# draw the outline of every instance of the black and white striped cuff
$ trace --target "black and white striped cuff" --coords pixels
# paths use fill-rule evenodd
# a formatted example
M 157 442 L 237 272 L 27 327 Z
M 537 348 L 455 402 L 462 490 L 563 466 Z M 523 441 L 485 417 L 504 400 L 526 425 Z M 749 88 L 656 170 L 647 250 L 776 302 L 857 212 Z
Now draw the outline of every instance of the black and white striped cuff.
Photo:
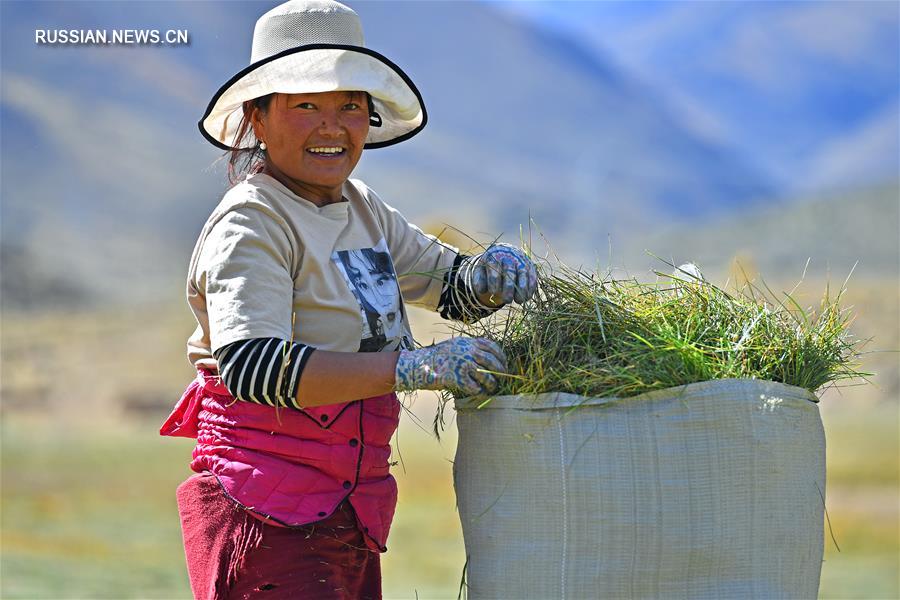
M 438 306 L 438 311 L 442 318 L 456 320 L 469 323 L 479 320 L 497 311 L 500 307 L 488 307 L 480 302 L 471 286 L 471 278 L 466 276 L 469 270 L 466 266 L 466 261 L 474 258 L 460 253 L 455 259 L 453 265 L 444 276 L 444 282 Z
M 297 385 L 305 365 L 315 348 L 306 345 L 277 338 L 255 338 L 231 343 L 217 350 L 214 354 L 219 364 L 219 373 L 224 384 L 234 397 L 240 400 L 273 406 L 301 409 L 296 401 Z

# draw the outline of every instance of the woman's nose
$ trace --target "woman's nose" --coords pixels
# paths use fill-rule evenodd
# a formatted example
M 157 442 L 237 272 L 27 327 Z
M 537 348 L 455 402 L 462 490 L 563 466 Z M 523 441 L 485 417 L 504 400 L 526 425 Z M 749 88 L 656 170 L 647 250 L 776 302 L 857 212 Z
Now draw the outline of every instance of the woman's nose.
M 340 135 L 343 131 L 337 111 L 323 111 L 322 120 L 319 130 L 323 135 L 327 135 L 336 136 Z

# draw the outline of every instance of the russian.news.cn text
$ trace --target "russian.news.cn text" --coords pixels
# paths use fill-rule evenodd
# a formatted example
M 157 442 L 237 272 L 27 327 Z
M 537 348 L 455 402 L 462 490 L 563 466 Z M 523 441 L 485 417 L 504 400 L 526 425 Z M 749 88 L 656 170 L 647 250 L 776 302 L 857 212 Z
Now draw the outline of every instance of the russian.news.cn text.
M 188 45 L 190 41 L 189 31 L 185 29 L 170 29 L 163 31 L 155 29 L 35 29 L 35 43 L 53 45 Z

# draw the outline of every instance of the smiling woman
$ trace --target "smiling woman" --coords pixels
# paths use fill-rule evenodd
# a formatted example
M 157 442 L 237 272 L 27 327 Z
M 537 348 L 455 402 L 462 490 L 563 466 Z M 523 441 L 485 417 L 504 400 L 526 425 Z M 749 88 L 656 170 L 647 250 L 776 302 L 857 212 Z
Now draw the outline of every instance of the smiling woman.
M 257 104 L 250 102 L 245 104 L 245 118 L 248 114 L 255 136 L 260 142 L 260 149 L 267 153 L 264 170 L 296 193 L 318 204 L 324 204 L 341 201 L 341 188 L 360 159 L 369 128 L 368 95 L 363 91 L 338 91 L 306 94 L 275 94 L 267 97 L 269 102 Z
M 403 302 L 413 302 L 439 312 L 444 318 L 473 321 L 506 304 L 529 300 L 537 286 L 535 267 L 521 250 L 499 244 L 476 256 L 465 256 L 411 224 L 363 183 L 350 177 L 365 148 L 379 148 L 409 139 L 426 125 L 426 113 L 418 90 L 394 62 L 365 47 L 357 13 L 331 0 L 293 0 L 262 15 L 254 31 L 251 63 L 218 90 L 200 122 L 201 133 L 212 143 L 230 153 L 229 176 L 233 185 L 207 220 L 195 247 L 188 270 L 187 297 L 198 324 L 188 343 L 188 355 L 198 373 L 160 433 L 198 439 L 190 467 L 198 473 L 178 487 L 178 500 L 191 586 L 197 598 L 253 597 L 378 598 L 381 594 L 379 552 L 384 552 L 396 501 L 396 485 L 389 471 L 390 441 L 401 413 L 396 391 L 447 389 L 464 396 L 491 393 L 507 365 L 497 344 L 480 338 L 458 338 L 416 350 Z

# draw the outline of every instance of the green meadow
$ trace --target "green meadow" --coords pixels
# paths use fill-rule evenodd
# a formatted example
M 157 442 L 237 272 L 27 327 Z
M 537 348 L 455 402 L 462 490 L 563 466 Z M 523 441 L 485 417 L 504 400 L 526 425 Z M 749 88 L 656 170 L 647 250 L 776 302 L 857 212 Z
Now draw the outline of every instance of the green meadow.
M 182 310 L 161 307 L 137 312 L 3 315 L 2 496 L 0 598 L 190 598 L 174 495 L 175 488 L 189 473 L 191 440 L 160 437 L 156 431 L 192 375 L 180 352 L 192 325 Z M 899 598 L 898 563 L 900 556 L 898 413 L 896 352 L 875 352 L 867 356 L 867 369 L 878 372 L 871 385 L 827 391 L 821 403 L 828 444 L 828 463 L 826 548 L 820 598 Z M 456 441 L 452 414 L 445 434 L 437 441 L 430 432 L 437 398 L 428 392 L 405 400 L 408 407 L 394 443 L 400 499 L 383 564 L 385 598 L 457 598 L 465 556 L 452 485 L 452 464 Z M 882 335 L 874 349 L 897 348 L 896 317 L 890 302 L 879 303 L 890 284 L 857 287 L 855 302 L 860 302 L 859 335 Z M 447 334 L 433 325 L 433 316 L 418 313 L 414 322 L 420 342 Z

